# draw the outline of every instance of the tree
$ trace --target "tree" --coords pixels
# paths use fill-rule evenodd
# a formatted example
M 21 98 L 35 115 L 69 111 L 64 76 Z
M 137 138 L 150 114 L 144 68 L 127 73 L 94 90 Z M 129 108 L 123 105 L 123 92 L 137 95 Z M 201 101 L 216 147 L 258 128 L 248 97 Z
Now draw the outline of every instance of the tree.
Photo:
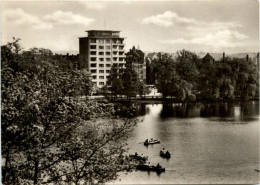
M 77 183 L 81 180 L 88 182 L 104 182 L 115 177 L 117 172 L 127 169 L 131 166 L 128 159 L 122 155 L 125 153 L 124 142 L 135 123 L 135 120 L 126 120 L 122 123 L 117 123 L 113 118 L 113 105 L 105 103 L 100 103 L 81 98 L 82 94 L 89 94 L 91 90 L 91 84 L 88 75 L 83 71 L 72 71 L 68 69 L 59 68 L 56 62 L 49 58 L 47 61 L 35 58 L 31 60 L 12 52 L 12 48 L 1 46 L 1 63 L 2 71 L 1 75 L 2 81 L 1 85 L 2 102 L 1 106 L 2 110 L 2 127 L 1 131 L 2 139 L 2 155 L 5 163 L 2 169 L 3 178 L 2 181 L 5 184 L 22 184 L 26 182 L 30 184 L 39 184 L 63 181 Z M 103 121 L 99 124 L 92 120 L 100 117 L 112 119 L 109 123 Z M 120 155 L 120 162 L 113 162 L 113 168 L 106 167 L 114 160 L 118 161 Z M 110 148 L 113 153 L 108 153 Z M 105 166 L 107 170 L 102 171 Z M 79 167 L 75 169 L 75 164 Z
M 110 71 L 109 79 L 108 80 L 108 84 L 110 84 L 110 89 L 114 96 L 115 99 L 117 96 L 118 95 L 122 95 L 123 93 L 123 85 L 122 78 L 121 80 L 122 75 L 119 71 L 119 69 L 117 65 L 113 65 Z
M 80 121 L 84 112 L 77 99 L 73 98 L 67 99 L 67 97 L 74 96 L 76 84 L 70 80 L 75 80 L 74 76 L 70 76 L 60 71 L 49 64 L 43 63 L 41 66 L 37 66 L 39 70 L 37 74 L 17 73 L 11 85 L 7 88 L 3 87 L 2 95 L 3 99 L 2 104 L 2 122 L 3 130 L 2 135 L 6 144 L 3 145 L 7 161 L 5 170 L 11 169 L 12 175 L 12 182 L 16 183 L 17 177 L 32 177 L 34 184 L 37 184 L 40 178 L 40 174 L 44 172 L 47 168 L 52 166 L 62 160 L 62 157 L 52 152 L 52 148 L 56 147 L 57 143 L 62 141 L 68 136 L 68 132 L 81 123 Z M 11 163 L 11 161 L 17 161 L 19 158 L 18 153 L 23 160 L 18 163 Z M 82 79 L 77 78 L 79 83 Z M 9 174 L 5 173 L 5 177 Z
M 17 56 L 18 54 L 22 49 L 21 45 L 20 44 L 20 40 L 22 39 L 13 37 L 13 41 L 12 42 L 8 42 L 7 47 L 13 51 Z
M 155 67 L 153 62 L 150 63 L 149 60 L 146 60 L 146 83 L 151 85 L 152 83 L 154 86 L 155 82 Z
M 157 58 L 152 61 L 155 63 L 155 67 L 156 81 L 155 85 L 158 90 L 158 92 L 162 93 L 163 97 L 164 98 L 165 98 L 171 94 L 173 86 L 174 86 L 174 82 L 176 74 L 174 67 L 173 61 L 172 57 L 168 54 L 157 53 Z M 170 88 L 169 84 L 173 85 Z
M 159 53 L 154 61 L 156 68 L 156 86 L 159 92 L 161 92 L 163 96 L 164 99 L 168 96 L 175 97 L 179 99 L 180 100 L 186 100 L 187 97 L 191 94 L 191 90 L 193 86 L 189 81 L 191 81 L 192 80 L 186 81 L 185 79 L 190 79 L 187 77 L 184 79 L 183 75 L 179 75 L 177 71 L 178 65 L 177 66 L 173 59 L 169 54 L 165 54 Z M 179 62 L 177 63 L 181 63 L 183 62 Z
M 254 97 L 257 93 L 257 88 L 254 88 L 259 86 L 258 81 L 258 73 L 252 65 L 248 62 L 243 59 L 225 57 L 225 62 L 217 62 L 214 65 L 210 64 L 201 67 L 199 76 L 198 85 L 198 90 L 200 91 L 203 98 L 210 98 L 216 99 L 220 98 L 225 99 L 233 99 L 236 97 L 246 99 L 250 97 Z
M 199 63 L 199 59 L 197 55 L 194 53 L 184 50 L 177 52 L 176 65 L 176 71 L 179 76 L 184 80 L 190 83 L 196 84 L 198 72 L 196 65 L 197 64 Z
M 134 166 L 122 154 L 126 151 L 122 142 L 127 138 L 127 136 L 132 129 L 133 122 L 129 120 L 122 123 L 111 121 L 106 124 L 102 123 L 98 124 L 95 124 L 95 127 L 91 127 L 87 124 L 83 125 L 77 129 L 77 131 L 72 139 L 65 143 L 62 143 L 62 149 L 65 153 L 66 163 L 62 164 L 58 167 L 64 169 L 58 176 L 54 174 L 50 181 L 54 180 L 59 182 L 63 181 L 68 182 L 73 182 L 77 184 L 82 181 L 83 182 L 87 182 L 91 184 L 99 183 L 103 183 L 109 180 L 114 180 L 117 176 L 117 172 L 127 170 L 127 171 L 131 170 Z
M 139 81 L 138 76 L 136 71 L 130 67 L 129 67 L 125 69 L 122 76 L 123 87 L 123 91 L 126 96 L 131 99 L 132 96 L 136 96 L 137 95 L 138 87 L 138 83 Z
M 209 63 L 210 64 L 204 65 L 203 64 L 200 70 L 200 73 L 198 77 L 198 82 L 197 89 L 200 94 L 201 98 L 207 99 L 210 98 L 219 98 L 219 90 L 221 74 L 221 70 L 219 66 L 215 66 Z
M 150 93 L 151 91 L 149 87 L 142 81 L 139 80 L 137 83 L 137 90 L 140 97 L 143 98 L 144 95 L 145 97 L 145 95 Z

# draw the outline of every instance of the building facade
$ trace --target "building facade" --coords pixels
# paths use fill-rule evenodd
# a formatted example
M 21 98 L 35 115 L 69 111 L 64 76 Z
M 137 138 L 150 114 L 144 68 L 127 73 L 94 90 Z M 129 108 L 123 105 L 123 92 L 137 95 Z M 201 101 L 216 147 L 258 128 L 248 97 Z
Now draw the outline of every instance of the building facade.
M 133 45 L 133 47 L 130 51 L 126 53 L 126 65 L 128 65 L 137 72 L 138 76 L 140 80 L 146 82 L 146 64 L 144 58 L 145 60 L 145 55 L 140 49 L 136 49 Z
M 91 73 L 92 81 L 100 88 L 107 84 L 107 80 L 109 77 L 109 75 L 112 65 L 118 65 L 119 68 L 125 68 L 125 55 L 124 48 L 125 44 L 123 42 L 124 38 L 120 37 L 120 31 L 102 30 L 91 30 L 87 31 L 88 37 L 79 38 L 79 56 L 81 63 L 83 63 L 85 68 Z

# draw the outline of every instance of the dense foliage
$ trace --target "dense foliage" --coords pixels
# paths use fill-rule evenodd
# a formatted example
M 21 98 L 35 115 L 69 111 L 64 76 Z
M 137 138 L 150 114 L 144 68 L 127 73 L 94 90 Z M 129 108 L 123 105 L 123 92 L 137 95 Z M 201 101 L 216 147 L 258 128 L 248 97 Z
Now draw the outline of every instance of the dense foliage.
M 212 63 L 204 61 L 201 59 L 194 53 L 184 50 L 177 52 L 177 57 L 174 58 L 168 54 L 158 53 L 156 58 L 149 64 L 150 80 L 154 79 L 153 83 L 154 83 L 158 90 L 162 94 L 164 99 L 168 96 L 174 97 L 180 100 L 187 100 L 192 101 L 196 100 L 196 97 L 206 100 L 227 99 L 233 99 L 237 98 L 241 99 L 256 98 L 259 96 L 259 73 L 256 65 L 251 62 L 244 59 L 226 57 L 225 60 L 216 61 Z
M 117 65 L 113 65 L 110 71 L 110 74 L 108 82 L 109 85 L 103 88 L 105 90 L 109 89 L 112 93 L 114 96 L 114 98 L 117 98 L 117 95 L 124 95 L 128 98 L 131 99 L 131 97 L 134 97 L 138 95 L 142 97 L 149 93 L 150 91 L 146 84 L 141 80 L 140 80 L 136 71 L 128 65 L 127 64 L 126 69 L 120 69 Z
M 155 72 L 156 80 L 155 85 L 158 90 L 159 93 L 160 91 L 165 99 L 168 96 L 173 96 L 183 100 L 191 94 L 191 92 L 192 84 L 182 78 L 185 74 L 181 72 L 180 74 L 179 70 L 182 70 L 177 68 L 178 67 L 174 62 L 173 58 L 168 54 L 166 54 L 158 53 L 157 58 L 153 60 L 155 67 Z
M 95 101 L 91 101 L 86 97 L 91 93 L 92 87 L 92 83 L 89 79 L 89 73 L 83 70 L 73 70 L 69 62 L 56 60 L 48 50 L 40 50 L 44 53 L 35 53 L 35 48 L 30 51 L 20 53 L 21 49 L 19 44 L 19 40 L 15 39 L 13 42 L 1 47 L 1 76 L 2 80 L 1 87 L 2 102 L 1 107 L 2 111 L 1 122 L 2 150 L 2 158 L 3 162 L 2 171 L 2 180 L 3 184 L 33 184 L 56 183 L 65 182 L 78 184 L 81 182 L 97 183 L 104 182 L 116 178 L 117 172 L 131 169 L 131 162 L 123 155 L 125 151 L 125 140 L 131 131 L 135 122 L 134 120 L 127 120 L 117 121 L 113 119 L 114 107 L 108 103 L 98 103 Z M 105 121 L 99 118 L 106 118 L 111 121 Z

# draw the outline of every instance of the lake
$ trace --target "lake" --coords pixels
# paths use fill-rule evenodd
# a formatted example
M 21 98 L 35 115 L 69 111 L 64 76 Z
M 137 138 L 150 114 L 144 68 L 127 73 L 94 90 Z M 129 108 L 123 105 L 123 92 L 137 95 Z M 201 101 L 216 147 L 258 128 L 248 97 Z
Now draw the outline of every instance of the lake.
M 118 180 L 109 183 L 122 184 L 181 184 L 186 184 L 190 183 L 197 184 L 205 184 L 212 183 L 217 184 L 238 183 L 257 184 L 259 181 L 259 173 L 254 170 L 259 168 L 259 101 L 251 101 L 249 102 L 223 103 L 172 104 L 142 104 L 136 105 L 139 113 L 138 120 L 140 120 L 128 141 L 130 154 L 137 152 L 145 155 L 152 164 L 160 163 L 166 170 L 164 173 L 158 174 L 154 172 L 134 171 L 127 174 L 120 172 Z M 161 144 L 145 146 L 142 143 L 148 138 L 161 139 Z M 163 147 L 173 155 L 169 160 L 160 157 L 159 152 Z

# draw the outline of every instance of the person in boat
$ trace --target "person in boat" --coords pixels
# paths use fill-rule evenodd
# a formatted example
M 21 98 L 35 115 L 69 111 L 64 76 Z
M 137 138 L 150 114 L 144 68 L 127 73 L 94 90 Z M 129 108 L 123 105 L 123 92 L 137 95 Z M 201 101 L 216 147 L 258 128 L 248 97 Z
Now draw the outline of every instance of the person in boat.
M 158 163 L 156 167 L 158 168 L 162 168 L 162 166 Z
M 147 140 L 146 138 L 145 143 L 148 143 L 148 139 Z
M 167 150 L 165 154 L 168 155 L 170 155 L 169 151 Z
M 164 147 L 162 151 L 163 153 L 164 155 L 166 151 Z
M 137 152 L 135 152 L 135 156 L 138 156 Z
M 150 141 L 153 142 L 153 138 L 152 137 Z

